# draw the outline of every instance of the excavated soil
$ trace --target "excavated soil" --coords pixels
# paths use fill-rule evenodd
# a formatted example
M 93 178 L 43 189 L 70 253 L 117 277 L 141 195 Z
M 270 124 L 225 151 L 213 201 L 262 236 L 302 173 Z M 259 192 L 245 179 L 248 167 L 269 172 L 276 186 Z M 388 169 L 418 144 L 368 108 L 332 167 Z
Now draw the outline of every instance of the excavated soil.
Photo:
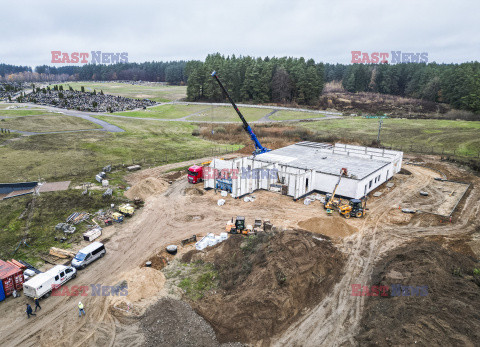
M 137 183 L 133 185 L 130 189 L 125 192 L 126 197 L 132 200 L 136 197 L 138 197 L 144 200 L 151 196 L 159 194 L 165 191 L 169 186 L 168 182 L 167 182 L 162 179 L 157 178 L 153 177 L 148 177 L 141 180 Z
M 152 347 L 163 346 L 200 346 L 211 347 L 221 346 L 242 347 L 241 343 L 227 344 L 221 344 L 217 342 L 215 334 L 213 330 L 204 319 L 203 319 L 185 302 L 169 298 L 163 298 L 154 305 L 149 308 L 140 322 L 141 329 L 144 333 L 145 337 L 145 341 L 144 346 Z
M 357 230 L 356 228 L 348 224 L 344 217 L 341 217 L 336 215 L 329 218 L 322 218 L 316 217 L 305 220 L 298 223 L 298 226 L 301 228 L 314 233 L 318 233 L 329 236 L 334 239 L 344 238 L 356 232 Z
M 437 242 L 421 240 L 412 242 L 387 254 L 373 270 L 371 285 L 385 285 L 398 284 L 414 286 L 428 286 L 428 296 L 367 297 L 361 322 L 361 329 L 355 340 L 361 345 L 408 345 L 433 346 L 478 345 L 480 338 L 480 276 L 473 276 L 473 269 L 479 267 L 478 263 L 468 256 L 443 247 Z
M 204 191 L 201 189 L 197 187 L 190 187 L 185 189 L 185 194 L 190 196 L 194 195 L 198 195 L 199 196 L 204 195 Z
M 253 238 L 247 238 L 240 235 L 233 235 L 226 241 L 208 251 L 203 258 L 204 261 L 212 261 L 217 271 L 220 289 L 214 293 L 192 303 L 194 309 L 211 324 L 220 342 L 239 341 L 244 343 L 261 341 L 267 345 L 270 337 L 280 332 L 297 319 L 307 309 L 317 304 L 331 289 L 340 277 L 345 258 L 333 245 L 328 237 L 314 234 L 301 230 L 296 230 L 267 234 L 263 233 Z M 184 259 L 198 260 L 203 257 L 198 253 L 193 255 L 187 253 Z

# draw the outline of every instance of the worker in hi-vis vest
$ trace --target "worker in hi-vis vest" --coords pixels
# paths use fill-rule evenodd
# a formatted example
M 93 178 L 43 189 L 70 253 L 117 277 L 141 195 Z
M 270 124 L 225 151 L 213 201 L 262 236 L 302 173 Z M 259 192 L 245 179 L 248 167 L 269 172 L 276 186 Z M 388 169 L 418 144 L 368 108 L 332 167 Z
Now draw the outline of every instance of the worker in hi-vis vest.
M 78 304 L 79 313 L 79 317 L 83 316 L 82 315 L 82 312 L 85 316 L 86 314 L 84 308 L 84 306 L 80 301 Z

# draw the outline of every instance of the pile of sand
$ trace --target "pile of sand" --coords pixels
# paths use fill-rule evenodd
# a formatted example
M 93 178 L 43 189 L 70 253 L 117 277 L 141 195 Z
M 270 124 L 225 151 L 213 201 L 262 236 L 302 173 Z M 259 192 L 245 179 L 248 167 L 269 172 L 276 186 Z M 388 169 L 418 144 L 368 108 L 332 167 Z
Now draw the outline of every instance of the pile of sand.
M 125 192 L 125 196 L 130 199 L 135 199 L 133 198 L 138 197 L 144 200 L 151 196 L 162 193 L 168 188 L 169 184 L 165 181 L 161 179 L 153 177 L 148 177 L 141 180 L 137 183 L 133 185 L 130 189 Z
M 110 301 L 111 299 L 110 306 L 117 308 L 126 309 L 128 305 L 132 311 L 137 315 L 142 313 L 146 307 L 161 296 L 165 283 L 165 278 L 162 272 L 159 271 L 152 268 L 142 267 L 124 273 L 119 277 L 118 282 L 126 281 L 127 285 L 127 295 L 110 296 Z
M 323 218 L 315 217 L 299 222 L 298 225 L 301 228 L 311 232 L 325 235 L 330 237 L 334 239 L 343 238 L 353 234 L 358 230 L 356 228 L 348 224 L 344 217 L 338 216 L 332 216 L 327 218 Z

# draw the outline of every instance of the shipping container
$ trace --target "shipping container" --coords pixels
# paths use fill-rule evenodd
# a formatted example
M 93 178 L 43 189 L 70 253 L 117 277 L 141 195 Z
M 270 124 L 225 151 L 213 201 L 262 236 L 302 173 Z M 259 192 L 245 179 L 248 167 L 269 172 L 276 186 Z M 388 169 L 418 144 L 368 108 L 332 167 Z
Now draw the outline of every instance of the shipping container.
M 4 300 L 5 299 L 5 295 L 4 290 L 2 285 L 0 285 L 0 302 Z
M 5 296 L 8 296 L 12 294 L 13 290 L 21 290 L 23 287 L 24 278 L 23 273 L 21 269 L 11 264 L 4 261 L 0 260 L 0 280 L 2 284 L 4 291 Z

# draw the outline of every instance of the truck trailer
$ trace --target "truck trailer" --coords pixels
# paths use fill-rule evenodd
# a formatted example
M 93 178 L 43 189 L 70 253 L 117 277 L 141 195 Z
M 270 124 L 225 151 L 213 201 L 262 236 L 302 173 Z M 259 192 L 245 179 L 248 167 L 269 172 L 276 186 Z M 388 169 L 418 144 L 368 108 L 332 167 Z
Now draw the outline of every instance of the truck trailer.
M 57 288 L 71 279 L 76 278 L 76 269 L 72 267 L 63 265 L 58 265 L 43 273 L 38 274 L 31 279 L 24 283 L 23 287 L 25 296 L 36 298 L 49 297 L 54 288 Z

